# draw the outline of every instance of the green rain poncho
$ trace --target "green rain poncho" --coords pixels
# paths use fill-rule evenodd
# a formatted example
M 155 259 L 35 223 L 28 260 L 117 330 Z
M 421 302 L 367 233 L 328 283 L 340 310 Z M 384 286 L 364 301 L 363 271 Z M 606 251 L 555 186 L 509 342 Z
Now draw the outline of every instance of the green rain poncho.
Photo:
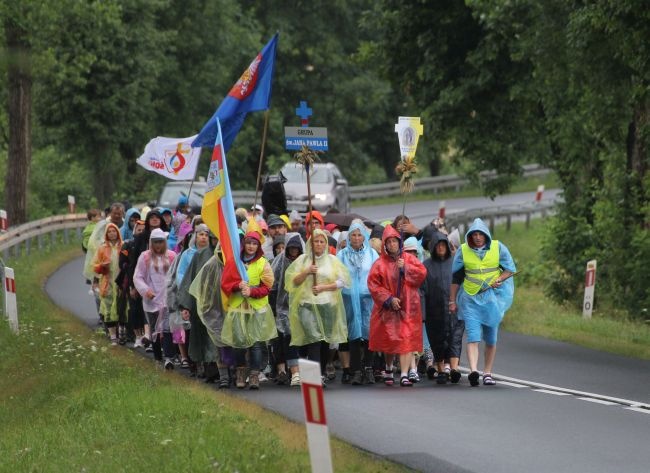
M 316 263 L 318 270 L 316 277 L 316 285 L 337 283 L 338 288 L 334 291 L 326 291 L 314 296 L 312 291 L 313 285 L 313 278 L 310 274 L 300 285 L 294 285 L 294 278 L 302 272 L 306 271 L 312 264 L 312 250 L 311 241 L 307 241 L 305 254 L 298 257 L 287 269 L 285 276 L 285 289 L 289 293 L 290 301 L 289 319 L 291 331 L 291 345 L 302 346 L 321 341 L 329 343 L 345 343 L 347 339 L 347 324 L 345 311 L 341 293 L 341 287 L 350 287 L 350 277 L 347 268 L 333 255 L 326 252 L 322 255 L 316 257 Z M 316 229 L 312 238 L 320 236 L 326 238 L 325 232 Z

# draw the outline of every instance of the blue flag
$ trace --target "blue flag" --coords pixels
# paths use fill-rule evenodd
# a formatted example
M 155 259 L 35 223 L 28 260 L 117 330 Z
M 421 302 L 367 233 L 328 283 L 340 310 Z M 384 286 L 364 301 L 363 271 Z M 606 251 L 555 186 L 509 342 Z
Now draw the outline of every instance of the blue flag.
M 221 103 L 215 113 L 204 126 L 198 136 L 192 143 L 191 147 L 213 147 L 217 136 L 217 119 L 220 120 L 224 151 L 228 151 L 231 146 L 243 123 L 247 113 L 268 109 L 270 105 L 272 79 L 274 70 L 276 50 L 278 39 L 278 32 L 273 37 L 251 63 Z

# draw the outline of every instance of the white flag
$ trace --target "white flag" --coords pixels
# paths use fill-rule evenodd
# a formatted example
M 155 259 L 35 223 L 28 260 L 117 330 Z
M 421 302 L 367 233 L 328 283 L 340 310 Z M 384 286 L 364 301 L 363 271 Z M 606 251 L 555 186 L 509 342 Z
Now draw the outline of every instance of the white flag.
M 192 148 L 191 144 L 197 135 L 186 138 L 176 138 L 158 137 L 151 140 L 146 146 L 144 152 L 137 160 L 138 164 L 149 171 L 153 171 L 166 177 L 173 180 L 193 180 L 195 176 L 196 170 L 200 156 L 201 148 Z

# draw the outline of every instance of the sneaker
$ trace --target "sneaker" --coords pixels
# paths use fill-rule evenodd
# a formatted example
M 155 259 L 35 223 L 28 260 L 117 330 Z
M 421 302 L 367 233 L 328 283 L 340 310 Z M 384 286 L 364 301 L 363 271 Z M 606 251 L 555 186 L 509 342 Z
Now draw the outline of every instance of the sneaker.
M 144 347 L 144 346 L 141 341 L 141 338 L 137 337 L 136 338 L 134 342 L 133 347 L 134 348 L 140 348 Z
M 293 373 L 291 376 L 290 386 L 294 387 L 298 387 L 301 385 L 300 374 L 298 373 Z
M 172 360 L 168 358 L 166 358 L 164 362 L 164 369 L 167 370 L 173 370 L 174 368 L 174 364 Z
M 440 385 L 448 384 L 447 383 L 447 378 L 448 380 L 447 374 L 443 372 L 439 372 L 436 377 L 436 383 Z
M 428 366 L 426 370 L 427 378 L 430 380 L 434 380 L 436 377 L 436 370 L 434 366 Z
M 468 379 L 472 387 L 475 387 L 479 385 L 479 379 L 480 375 L 477 371 L 473 371 L 468 375 Z
M 363 377 L 362 372 L 359 370 L 354 372 L 350 381 L 352 385 L 359 385 L 363 384 Z
M 328 380 L 334 380 L 336 377 L 336 370 L 333 364 L 334 363 L 327 363 L 326 366 L 326 376 Z
M 392 371 L 384 371 L 382 376 L 384 384 L 388 386 L 393 386 L 394 384 L 394 379 Z
M 364 371 L 364 378 L 365 384 L 375 384 L 375 378 L 374 371 L 372 367 L 366 367 Z
M 260 372 L 258 377 L 259 379 L 259 383 L 266 383 L 269 381 L 268 377 L 263 373 L 265 372 Z
M 414 384 L 420 381 L 420 378 L 416 370 L 415 369 L 411 369 L 408 373 L 408 380 L 412 383 Z
M 284 385 L 288 384 L 289 380 L 289 377 L 286 371 L 283 371 L 279 372 L 276 378 L 276 384 L 279 385 Z
M 350 371 L 344 371 L 341 378 L 341 383 L 344 384 L 350 384 L 353 378 L 353 376 L 348 372 Z

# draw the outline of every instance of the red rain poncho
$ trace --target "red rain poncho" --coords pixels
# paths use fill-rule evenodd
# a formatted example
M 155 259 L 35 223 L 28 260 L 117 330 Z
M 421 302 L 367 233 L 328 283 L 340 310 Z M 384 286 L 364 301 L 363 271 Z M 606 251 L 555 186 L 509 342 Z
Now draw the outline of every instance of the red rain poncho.
M 385 248 L 387 238 L 394 237 L 400 239 L 400 234 L 389 224 L 385 229 L 382 238 L 382 251 L 380 257 L 371 268 L 368 278 L 368 287 L 375 304 L 371 315 L 370 326 L 369 347 L 371 351 L 395 354 L 414 352 L 421 352 L 423 344 L 421 303 L 418 289 L 424 281 L 426 276 L 426 269 L 416 257 L 410 254 L 402 252 L 401 256 L 405 262 L 399 295 L 401 303 L 401 308 L 398 312 L 392 309 L 389 302 L 391 298 L 398 297 L 399 271 L 397 264 L 397 259 L 388 255 Z

